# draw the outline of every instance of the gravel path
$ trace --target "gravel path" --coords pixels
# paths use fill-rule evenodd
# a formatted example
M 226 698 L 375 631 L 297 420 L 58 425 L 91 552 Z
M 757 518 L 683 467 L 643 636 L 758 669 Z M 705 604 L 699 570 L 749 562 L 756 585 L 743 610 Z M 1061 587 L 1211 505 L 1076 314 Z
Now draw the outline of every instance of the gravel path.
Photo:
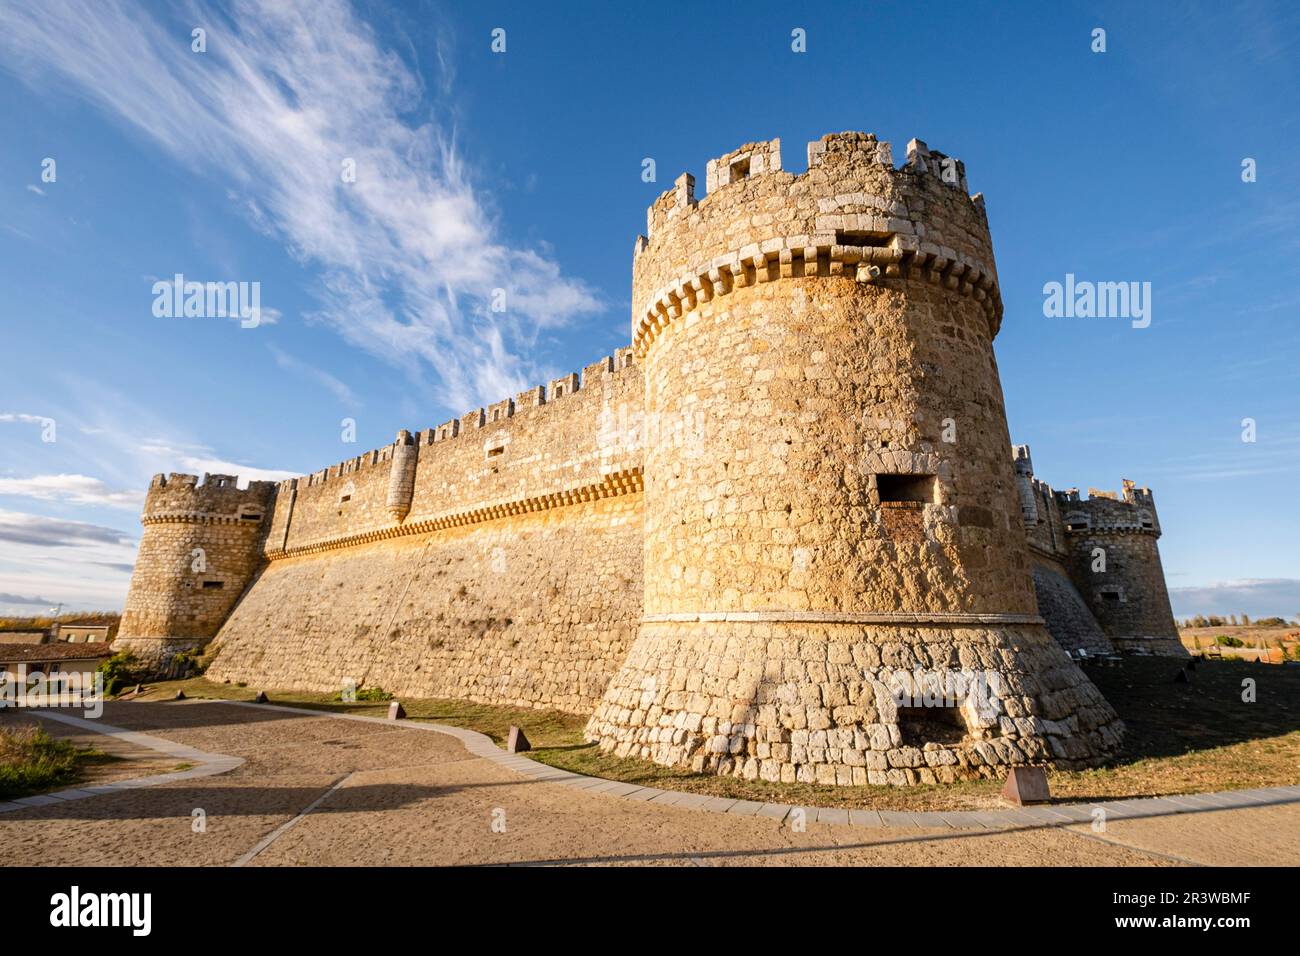
M 180 703 L 120 703 L 106 705 L 105 722 L 203 750 L 245 758 L 243 764 L 227 773 L 0 814 L 0 864 L 248 865 L 423 864 L 874 865 L 1061 865 L 1300 864 L 1300 805 L 1266 806 L 1135 820 L 1111 820 L 1104 834 L 1093 834 L 1088 826 L 975 831 L 845 827 L 814 822 L 798 833 L 789 821 L 697 811 L 600 795 L 532 779 L 470 753 L 455 738 L 381 723 L 197 701 Z M 196 832 L 194 810 L 202 810 L 203 832 Z

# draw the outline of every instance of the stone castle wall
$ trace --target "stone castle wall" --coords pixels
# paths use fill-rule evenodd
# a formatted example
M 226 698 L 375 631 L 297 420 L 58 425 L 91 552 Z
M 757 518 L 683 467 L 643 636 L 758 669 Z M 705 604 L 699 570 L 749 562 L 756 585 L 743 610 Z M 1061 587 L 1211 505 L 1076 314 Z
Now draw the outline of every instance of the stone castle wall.
M 1075 585 L 1083 541 L 1070 527 L 1059 495 L 1033 477 L 1027 449 L 1012 460 L 993 342 L 1003 316 L 983 200 L 966 194 L 963 165 L 914 141 L 897 169 L 888 144 L 851 132 L 809 144 L 807 173 L 784 172 L 779 141 L 749 144 L 708 163 L 709 196 L 697 201 L 688 175 L 652 205 L 635 248 L 632 346 L 569 375 L 303 477 L 239 491 L 227 477 L 156 479 L 119 645 L 159 660 L 156 648 L 210 643 L 210 677 L 264 687 L 341 691 L 349 681 L 407 696 L 436 696 L 591 714 L 588 736 L 620 754 L 762 779 L 830 783 L 932 783 L 993 774 L 1009 763 L 1089 764 L 1117 750 L 1123 727 L 1064 649 L 1109 650 L 1124 621 L 1102 633 L 1086 589 Z M 999 688 L 986 707 L 947 704 L 939 723 L 892 703 L 891 680 L 914 669 L 990 674 Z M 1121 551 L 1115 570 L 1134 589 L 1159 561 L 1152 534 L 1148 551 Z M 215 555 L 223 587 L 195 590 L 185 561 L 195 545 Z M 1132 624 L 1158 630 L 1149 607 Z
M 424 534 L 393 538 L 270 562 L 214 641 L 210 677 L 264 687 L 340 691 L 347 680 L 401 695 L 452 698 L 589 714 L 630 646 L 640 615 L 641 563 L 641 495 L 634 493 Z
M 331 691 L 347 678 L 407 695 L 440 696 L 586 712 L 594 706 L 627 647 L 640 616 L 641 554 L 642 384 L 631 350 L 624 349 L 573 374 L 414 435 L 402 431 L 393 444 L 279 486 L 266 544 L 267 567 L 213 644 L 213 678 Z

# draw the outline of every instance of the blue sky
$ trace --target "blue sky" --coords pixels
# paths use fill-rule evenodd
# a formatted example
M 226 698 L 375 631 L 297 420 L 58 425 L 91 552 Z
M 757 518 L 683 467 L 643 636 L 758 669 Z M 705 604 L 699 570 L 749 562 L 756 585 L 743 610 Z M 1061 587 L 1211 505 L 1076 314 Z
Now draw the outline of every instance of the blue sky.
M 70 2 L 0 4 L 0 332 L 0 613 L 36 613 L 53 601 L 77 608 L 121 606 L 139 533 L 139 504 L 151 473 L 176 470 L 274 477 L 311 471 L 584 365 L 628 342 L 631 251 L 649 203 L 685 169 L 703 186 L 705 161 L 747 141 L 781 136 L 787 169 L 804 169 L 804 143 L 834 130 L 865 129 L 902 148 L 913 136 L 965 161 L 971 190 L 985 193 L 1006 311 L 997 349 L 1013 439 L 1031 444 L 1039 476 L 1056 487 L 1117 488 L 1123 476 L 1153 487 L 1165 532 L 1160 544 L 1176 611 L 1300 615 L 1300 556 L 1293 488 L 1300 473 L 1299 216 L 1300 8 L 1288 3 L 1197 4 L 873 3 L 811 11 L 786 4 L 422 3 L 357 2 L 204 4 Z M 263 323 L 254 329 L 229 319 L 154 317 L 152 283 L 178 272 L 193 280 L 260 282 Z M 1043 286 L 1070 273 L 1087 280 L 1151 282 L 1152 323 L 1043 316 Z M 507 314 L 487 307 L 492 288 L 509 290 Z M 357 444 L 341 442 L 343 418 L 356 419 Z M 342 160 L 356 160 L 356 183 L 341 183 Z M 791 51 L 792 29 L 806 30 L 807 52 Z M 193 28 L 206 29 L 207 52 L 191 50 Z M 506 30 L 506 52 L 491 52 L 492 29 Z M 1257 182 L 1242 182 L 1242 160 L 1256 160 Z M 1106 29 L 1106 53 L 1090 51 L 1096 27 Z M 654 158 L 658 182 L 641 181 L 644 158 Z M 1257 441 L 1241 441 L 1244 418 L 1255 419 Z M 41 179 L 44 159 L 55 159 L 56 181 Z

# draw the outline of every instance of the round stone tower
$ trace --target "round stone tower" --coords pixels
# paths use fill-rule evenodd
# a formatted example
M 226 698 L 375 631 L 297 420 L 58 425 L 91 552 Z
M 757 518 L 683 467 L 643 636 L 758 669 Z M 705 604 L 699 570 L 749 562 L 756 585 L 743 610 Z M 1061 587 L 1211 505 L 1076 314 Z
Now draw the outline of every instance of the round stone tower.
M 1180 640 L 1172 612 L 1157 543 L 1162 531 L 1150 488 L 1137 488 L 1132 481 L 1124 480 L 1122 496 L 1090 488 L 1087 500 L 1081 500 L 1077 490 L 1057 492 L 1074 578 L 1106 635 L 1118 651 L 1128 654 L 1187 658 L 1189 654 Z
M 1106 701 L 1047 633 L 1037 613 L 993 343 L 1002 313 L 983 198 L 967 196 L 963 165 L 913 140 L 904 166 L 895 169 L 888 144 L 862 133 L 844 133 L 809 144 L 806 173 L 783 172 L 779 141 L 749 144 L 708 164 L 708 196 L 697 202 L 689 174 L 655 202 L 635 249 L 633 343 L 645 369 L 645 613 L 636 642 L 588 727 L 588 736 L 617 753 L 750 778 L 837 784 L 945 782 L 1000 773 L 1005 765 L 1049 762 L 1072 767 L 1098 761 L 1118 749 L 1123 728 Z
M 238 489 L 235 476 L 205 475 L 201 484 L 195 475 L 155 475 L 148 491 L 142 517 L 143 534 L 118 636 L 113 643 L 114 651 L 129 651 L 153 670 L 163 669 L 177 652 L 196 650 L 208 642 L 215 634 L 256 571 L 275 492 L 274 482 L 251 482 L 246 489 Z

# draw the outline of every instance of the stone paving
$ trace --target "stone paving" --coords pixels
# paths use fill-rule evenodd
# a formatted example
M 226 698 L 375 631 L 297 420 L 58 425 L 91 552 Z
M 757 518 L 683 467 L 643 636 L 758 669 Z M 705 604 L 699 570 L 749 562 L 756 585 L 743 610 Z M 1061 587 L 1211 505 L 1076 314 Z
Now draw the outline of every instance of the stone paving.
M 999 811 L 910 813 L 805 808 L 666 791 L 572 774 L 502 751 L 483 735 L 451 727 L 229 702 L 111 703 L 102 723 L 42 712 L 41 717 L 90 726 L 194 765 L 191 769 L 0 804 L 0 863 L 221 865 L 386 864 L 969 865 L 1055 864 L 1059 865 L 1300 864 L 1300 787 L 1105 803 L 1106 830 L 1094 832 L 1091 805 L 1067 805 Z M 195 810 L 203 810 L 204 828 L 195 830 Z

